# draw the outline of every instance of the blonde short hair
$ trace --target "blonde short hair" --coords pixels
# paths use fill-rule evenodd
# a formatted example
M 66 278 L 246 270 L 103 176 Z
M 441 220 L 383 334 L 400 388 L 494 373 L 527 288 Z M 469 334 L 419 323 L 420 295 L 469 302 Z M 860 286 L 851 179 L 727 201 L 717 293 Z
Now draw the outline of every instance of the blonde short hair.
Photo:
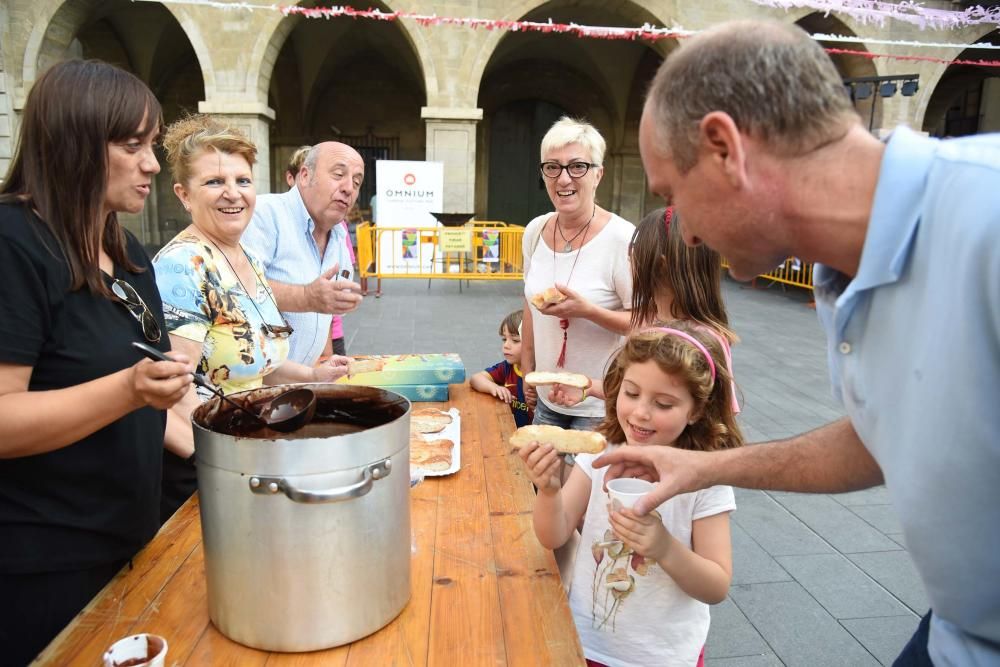
M 606 143 L 604 139 L 594 126 L 584 121 L 564 116 L 554 123 L 542 139 L 539 159 L 544 160 L 547 153 L 571 144 L 578 144 L 588 150 L 591 162 L 598 165 L 603 165 L 603 160 L 606 148 Z
M 312 148 L 312 146 L 304 145 L 294 151 L 289 159 L 285 172 L 291 174 L 293 178 L 297 177 L 298 173 Z
M 230 125 L 208 115 L 194 114 L 170 124 L 162 141 L 174 182 L 185 185 L 190 176 L 192 162 L 203 152 L 211 150 L 242 156 L 251 167 L 255 164 L 257 151 L 255 144 L 236 126 Z

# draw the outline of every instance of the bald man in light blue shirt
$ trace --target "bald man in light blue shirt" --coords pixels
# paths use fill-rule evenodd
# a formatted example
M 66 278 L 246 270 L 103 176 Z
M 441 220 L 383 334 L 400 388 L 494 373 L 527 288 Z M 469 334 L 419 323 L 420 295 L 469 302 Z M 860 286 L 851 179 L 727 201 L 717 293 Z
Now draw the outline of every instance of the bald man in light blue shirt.
M 353 279 L 353 268 L 345 238 L 347 232 L 340 223 L 356 202 L 364 176 L 364 161 L 352 147 L 338 142 L 324 142 L 315 146 L 309 151 L 297 176 L 295 186 L 287 193 L 258 196 L 252 221 L 243 236 L 243 244 L 265 265 L 265 272 L 279 307 L 294 330 L 290 339 L 289 360 L 314 366 L 328 342 L 332 317 L 355 310 L 361 301 L 360 287 Z

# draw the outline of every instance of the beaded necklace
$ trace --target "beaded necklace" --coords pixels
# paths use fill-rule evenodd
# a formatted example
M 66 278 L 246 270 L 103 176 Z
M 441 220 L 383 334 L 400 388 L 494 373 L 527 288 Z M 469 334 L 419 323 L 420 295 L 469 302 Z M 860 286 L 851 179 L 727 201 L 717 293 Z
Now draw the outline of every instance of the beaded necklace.
M 585 245 L 589 228 L 596 214 L 596 203 L 589 220 L 572 238 L 567 240 L 561 231 L 559 224 L 559 218 L 557 213 L 555 221 L 555 228 L 566 243 L 564 248 L 564 252 L 568 252 L 572 251 L 572 242 L 583 234 L 583 238 L 575 256 L 565 283 L 568 286 L 571 280 L 584 245 Z M 568 319 L 560 318 L 559 323 L 563 333 L 563 339 L 560 354 L 556 363 L 557 368 L 564 368 L 568 339 L 568 328 L 570 323 Z M 552 249 L 553 257 L 553 285 L 556 281 L 556 259 L 555 238 L 554 236 Z

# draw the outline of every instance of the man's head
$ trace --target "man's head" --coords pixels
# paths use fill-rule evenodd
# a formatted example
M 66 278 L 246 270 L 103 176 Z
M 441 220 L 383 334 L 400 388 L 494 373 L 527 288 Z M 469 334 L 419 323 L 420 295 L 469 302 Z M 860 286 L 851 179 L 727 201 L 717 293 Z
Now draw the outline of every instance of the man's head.
M 699 138 L 699 122 L 712 111 L 721 111 L 730 116 L 740 131 L 766 142 L 777 152 L 792 155 L 804 153 L 841 135 L 857 115 L 844 89 L 841 76 L 822 47 L 798 26 L 770 21 L 737 21 L 719 25 L 691 39 L 665 61 L 654 78 L 647 100 L 647 113 L 651 113 L 661 140 L 670 148 L 671 156 L 682 171 L 690 169 L 696 161 Z
M 791 248 L 783 247 L 782 230 L 767 228 L 780 216 L 781 196 L 775 179 L 760 178 L 758 154 L 777 160 L 805 155 L 844 136 L 858 120 L 835 66 L 819 45 L 797 26 L 773 22 L 741 21 L 721 24 L 689 40 L 666 60 L 652 82 L 640 126 L 640 148 L 651 188 L 674 204 L 683 222 L 684 241 L 693 244 L 704 241 L 729 259 L 738 278 L 749 278 L 776 265 Z
M 317 227 L 328 231 L 345 218 L 358 197 L 364 177 L 364 162 L 360 154 L 348 145 L 337 142 L 325 142 L 316 145 L 308 152 L 297 176 L 297 185 L 309 214 Z

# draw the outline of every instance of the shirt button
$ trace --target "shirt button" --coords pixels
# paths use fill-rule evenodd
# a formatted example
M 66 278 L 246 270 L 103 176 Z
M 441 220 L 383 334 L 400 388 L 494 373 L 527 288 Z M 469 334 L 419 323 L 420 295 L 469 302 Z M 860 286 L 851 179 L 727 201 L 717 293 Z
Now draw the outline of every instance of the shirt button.
M 849 354 L 851 351 L 851 346 L 847 341 L 843 341 L 838 345 L 839 352 L 845 355 Z

